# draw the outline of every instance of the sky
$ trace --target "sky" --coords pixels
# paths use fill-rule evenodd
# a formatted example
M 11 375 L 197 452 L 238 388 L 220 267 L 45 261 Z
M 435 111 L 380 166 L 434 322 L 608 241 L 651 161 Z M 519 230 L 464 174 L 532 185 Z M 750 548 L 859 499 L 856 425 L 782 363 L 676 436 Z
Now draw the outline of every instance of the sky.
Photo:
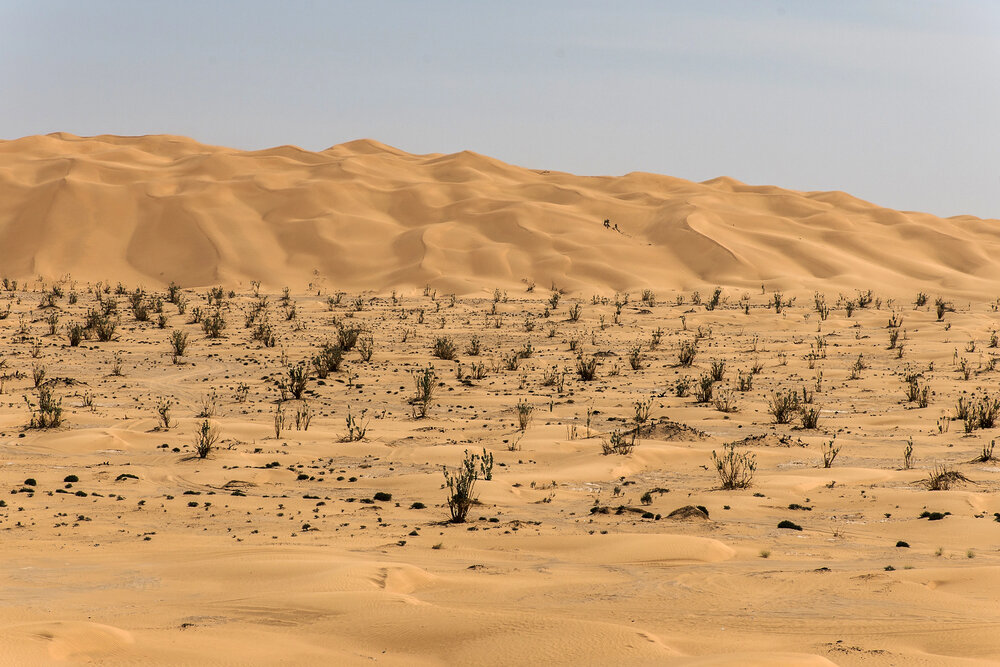
M 842 190 L 890 208 L 1000 218 L 1000 1 L 837 0 L 548 1 L 263 1 L 0 0 L 0 139 L 65 130 L 78 135 L 163 133 L 185 135 L 206 143 L 252 149 L 291 143 L 314 151 L 366 136 L 414 153 L 445 153 L 468 149 L 518 165 L 596 175 L 649 171 L 700 181 L 725 174 L 745 182 L 806 190 Z

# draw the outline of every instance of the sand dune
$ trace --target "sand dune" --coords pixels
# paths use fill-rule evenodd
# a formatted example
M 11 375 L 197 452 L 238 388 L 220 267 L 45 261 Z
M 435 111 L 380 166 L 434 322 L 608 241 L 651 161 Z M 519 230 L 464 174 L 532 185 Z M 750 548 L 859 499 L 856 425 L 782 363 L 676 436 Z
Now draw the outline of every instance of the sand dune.
M 701 184 L 650 174 L 592 178 L 518 168 L 478 154 L 414 155 L 366 139 L 311 153 L 290 145 L 246 153 L 169 136 L 81 138 L 59 134 L 0 143 L 0 279 L 0 338 L 0 665 L 666 665 L 679 667 L 769 665 L 985 665 L 999 662 L 1000 458 L 992 453 L 1000 423 L 997 222 L 885 210 L 840 192 L 801 193 L 718 178 Z M 485 455 L 464 521 L 450 521 L 456 497 L 446 482 L 473 453 Z M 717 453 L 742 461 L 746 484 L 726 484 Z M 780 401 L 795 409 L 779 420 Z
M 121 280 L 155 287 L 174 281 L 187 287 L 221 283 L 234 286 L 256 280 L 274 288 L 290 285 L 300 289 L 320 279 L 337 288 L 364 290 L 423 287 L 467 294 L 529 281 L 571 289 L 689 289 L 713 285 L 776 289 L 872 288 L 895 293 L 901 287 L 985 297 L 1000 277 L 1000 229 L 997 222 L 965 216 L 948 219 L 882 208 L 840 192 L 800 192 L 718 178 L 698 183 L 643 172 L 617 177 L 589 177 L 517 167 L 474 153 L 414 155 L 371 140 L 357 140 L 314 153 L 290 145 L 245 152 L 172 136 L 84 138 L 58 133 L 0 142 L 0 269 L 11 278 L 72 276 L 81 280 Z M 617 232 L 603 227 L 606 218 L 619 227 Z

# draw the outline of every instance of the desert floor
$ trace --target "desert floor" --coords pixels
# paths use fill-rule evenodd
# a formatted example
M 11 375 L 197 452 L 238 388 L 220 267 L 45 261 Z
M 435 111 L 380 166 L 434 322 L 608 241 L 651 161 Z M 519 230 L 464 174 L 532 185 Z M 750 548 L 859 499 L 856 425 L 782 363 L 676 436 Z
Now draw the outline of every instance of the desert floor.
M 165 294 L 69 282 L 20 284 L 0 293 L 3 389 L 0 401 L 2 564 L 0 568 L 0 662 L 8 664 L 442 664 L 893 665 L 990 664 L 1000 659 L 999 466 L 988 456 L 997 387 L 996 303 L 957 301 L 938 318 L 934 295 L 917 308 L 914 294 L 888 295 L 786 293 L 778 310 L 773 292 L 726 289 L 710 311 L 711 284 L 700 293 L 566 294 L 557 299 L 543 286 L 459 299 L 433 292 L 340 294 L 319 284 L 290 295 L 237 293 L 183 290 L 172 303 Z M 465 455 L 492 453 L 492 479 L 478 479 L 467 522 L 450 523 L 443 469 L 456 472 Z M 373 350 L 367 362 L 355 346 L 324 380 L 311 366 L 301 401 L 281 389 L 292 370 L 354 327 Z M 711 454 L 724 455 L 726 442 L 756 458 L 750 488 L 723 490 Z M 70 344 L 67 331 L 93 308 L 118 324 L 112 341 Z M 770 402 L 791 391 L 819 414 L 817 428 L 775 423 Z M 41 388 L 61 400 L 61 424 L 33 429 Z M 433 395 L 424 418 L 414 417 L 415 376 L 433 365 Z M 724 363 L 712 399 L 700 404 L 694 394 L 716 361 Z M 204 459 L 195 455 L 195 439 L 206 420 L 219 439 Z M 602 453 L 616 432 L 628 442 L 630 430 L 639 432 L 631 453 Z M 218 313 L 226 322 L 219 338 L 209 338 L 201 322 Z M 596 378 L 585 382 L 576 369 L 579 357 L 596 360 Z M 188 349 L 173 359 L 172 332 L 188 332 Z M 273 348 L 252 339 L 266 320 L 275 338 Z M 927 407 L 907 399 L 908 375 L 917 393 L 928 387 Z M 951 472 L 950 489 L 930 490 L 931 475 Z M 455 346 L 454 361 L 433 355 L 438 339 Z M 680 366 L 679 350 L 696 341 L 693 365 Z M 365 436 L 348 443 L 348 411 Z M 821 459 L 831 441 L 840 453 L 827 469 Z M 967 422 L 954 418 L 961 398 L 972 412 Z M 680 397 L 676 383 L 687 376 L 691 390 Z M 170 404 L 166 428 L 156 408 Z M 137 322 L 131 301 L 150 318 Z M 286 421 L 276 438 L 276 410 Z

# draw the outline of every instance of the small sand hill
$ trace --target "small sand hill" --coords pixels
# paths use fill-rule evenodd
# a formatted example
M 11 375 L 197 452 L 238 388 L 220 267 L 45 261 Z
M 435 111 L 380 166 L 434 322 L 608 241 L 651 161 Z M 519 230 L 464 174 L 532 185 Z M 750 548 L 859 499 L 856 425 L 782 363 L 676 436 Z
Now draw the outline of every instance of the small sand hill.
M 965 216 L 948 219 L 882 208 L 840 192 L 799 192 L 719 178 L 700 183 L 643 172 L 617 177 L 589 177 L 517 167 L 474 153 L 415 155 L 369 140 L 354 141 L 314 153 L 289 145 L 251 152 L 207 145 L 180 136 L 84 137 L 58 133 L 0 142 L 0 272 L 12 278 L 72 276 L 83 280 L 123 280 L 155 286 L 173 280 L 186 287 L 261 281 L 268 286 L 303 286 L 318 276 L 343 289 L 382 289 L 432 286 L 439 290 L 466 293 L 533 280 L 541 286 L 634 290 L 642 288 L 689 289 L 713 285 L 776 289 L 805 288 L 945 291 L 950 294 L 988 295 L 1000 275 L 1000 232 L 995 221 Z M 606 218 L 620 231 L 603 227 Z

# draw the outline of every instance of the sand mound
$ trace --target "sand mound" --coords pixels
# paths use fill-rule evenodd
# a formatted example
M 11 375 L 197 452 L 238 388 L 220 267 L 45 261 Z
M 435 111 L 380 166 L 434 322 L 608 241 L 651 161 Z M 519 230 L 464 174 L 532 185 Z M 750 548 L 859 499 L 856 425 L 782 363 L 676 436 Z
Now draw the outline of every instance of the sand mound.
M 24 655 L 29 655 L 31 650 L 43 647 L 48 658 L 58 661 L 89 662 L 113 657 L 132 645 L 134 641 L 130 633 L 118 628 L 97 623 L 73 621 L 57 621 L 53 622 L 25 624 L 0 632 L 0 637 L 8 635 L 7 642 L 12 645 L 16 654 L 23 650 L 29 651 Z M 37 651 L 32 657 L 37 658 L 43 657 Z
M 186 287 L 261 281 L 268 286 L 301 288 L 314 280 L 343 289 L 433 288 L 468 293 L 532 281 L 545 288 L 636 290 L 642 288 L 692 289 L 716 284 L 749 288 L 870 288 L 893 292 L 900 288 L 986 295 L 1000 276 L 1000 235 L 995 222 L 966 216 L 948 219 L 881 208 L 838 192 L 797 192 L 720 178 L 701 183 L 637 172 L 620 177 L 590 177 L 521 168 L 467 151 L 449 155 L 415 155 L 366 139 L 312 152 L 289 146 L 246 152 L 169 136 L 83 138 L 61 133 L 0 142 L 0 272 L 12 278 L 50 277 L 141 282 L 149 286 L 175 281 Z

